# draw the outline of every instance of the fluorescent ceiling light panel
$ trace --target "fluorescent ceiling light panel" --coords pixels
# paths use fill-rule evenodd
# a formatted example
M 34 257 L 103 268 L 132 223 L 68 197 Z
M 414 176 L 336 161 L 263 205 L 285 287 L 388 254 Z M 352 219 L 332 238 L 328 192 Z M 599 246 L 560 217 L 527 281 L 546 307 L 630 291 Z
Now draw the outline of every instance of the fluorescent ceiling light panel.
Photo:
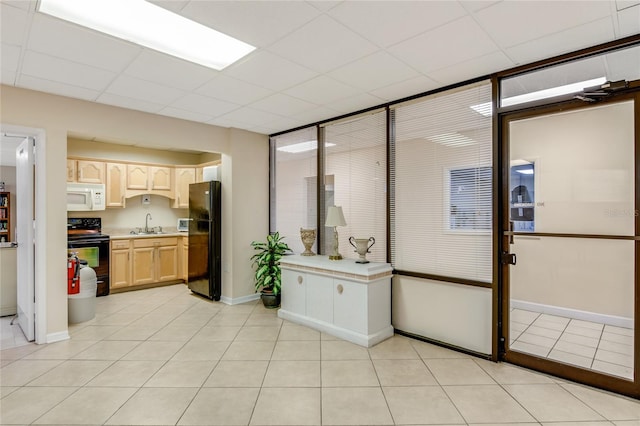
M 309 141 L 297 143 L 296 144 L 288 145 L 277 148 L 276 150 L 291 153 L 299 153 L 314 150 L 317 148 L 317 140 L 312 140 L 314 141 Z M 330 147 L 335 146 L 335 144 L 329 143 L 325 143 L 325 147 Z
M 429 137 L 428 139 L 439 144 L 450 147 L 467 146 L 476 144 L 476 141 L 466 136 L 456 132 L 454 133 L 448 133 Z
M 594 79 L 588 80 L 542 90 L 524 94 L 508 98 L 502 99 L 501 104 L 504 107 L 529 102 L 536 100 L 544 99 L 562 95 L 581 92 L 586 88 L 602 84 L 606 82 L 606 76 Z
M 470 108 L 482 115 L 486 117 L 490 117 L 492 114 L 492 106 L 491 102 L 486 102 L 488 103 L 484 103 L 470 106 Z
M 255 47 L 195 22 L 143 0 L 39 0 L 38 11 L 125 40 L 163 53 L 217 70 L 221 70 L 253 51 Z
M 596 79 L 588 80 L 538 91 L 512 97 L 505 98 L 501 101 L 501 105 L 504 107 L 523 103 L 567 94 L 580 92 L 589 87 L 601 85 L 606 82 L 606 77 L 601 77 Z M 490 102 L 470 106 L 471 109 L 484 116 L 488 117 L 492 115 L 492 106 Z
M 532 168 L 528 168 L 526 169 L 520 169 L 514 170 L 518 173 L 528 175 L 532 175 L 534 174 L 534 170 Z

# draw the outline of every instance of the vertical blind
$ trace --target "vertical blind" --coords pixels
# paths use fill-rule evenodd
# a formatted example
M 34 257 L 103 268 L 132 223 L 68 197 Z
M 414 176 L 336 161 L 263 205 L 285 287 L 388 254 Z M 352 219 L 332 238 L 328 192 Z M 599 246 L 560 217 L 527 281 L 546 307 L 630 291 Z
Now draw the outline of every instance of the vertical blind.
M 349 237 L 366 238 L 374 237 L 375 243 L 367 257 L 369 261 L 386 262 L 387 228 L 387 201 L 386 194 L 387 186 L 386 111 L 382 110 L 351 118 L 345 121 L 330 123 L 324 126 L 324 160 L 325 167 L 324 208 L 334 205 L 342 207 L 347 226 L 338 227 L 340 252 L 343 257 L 357 259 L 358 255 L 349 243 Z M 323 228 L 324 253 L 328 254 L 332 252 L 333 238 L 333 228 Z
M 393 188 L 391 207 L 391 259 L 395 270 L 485 282 L 492 281 L 492 149 L 491 86 L 489 81 L 472 86 L 467 86 L 395 106 L 392 111 L 394 130 L 390 146 L 392 151 L 391 184 Z
M 300 237 L 300 228 L 311 229 L 317 228 L 317 136 L 316 127 L 311 127 L 271 138 L 272 157 L 272 168 L 270 205 L 272 222 L 271 231 L 277 231 L 285 237 L 285 241 L 295 253 L 300 253 L 305 250 Z M 317 252 L 317 237 L 312 251 Z

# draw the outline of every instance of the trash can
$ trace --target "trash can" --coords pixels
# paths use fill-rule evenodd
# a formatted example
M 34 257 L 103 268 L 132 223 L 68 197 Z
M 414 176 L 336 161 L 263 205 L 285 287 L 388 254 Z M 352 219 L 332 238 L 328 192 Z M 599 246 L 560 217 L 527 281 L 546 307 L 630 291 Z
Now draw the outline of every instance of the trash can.
M 97 279 L 95 271 L 87 265 L 86 261 L 80 260 L 80 269 L 79 273 L 80 281 L 79 285 L 80 289 L 78 294 L 68 294 L 68 323 L 77 323 L 90 320 L 95 317 L 96 305 L 97 283 Z

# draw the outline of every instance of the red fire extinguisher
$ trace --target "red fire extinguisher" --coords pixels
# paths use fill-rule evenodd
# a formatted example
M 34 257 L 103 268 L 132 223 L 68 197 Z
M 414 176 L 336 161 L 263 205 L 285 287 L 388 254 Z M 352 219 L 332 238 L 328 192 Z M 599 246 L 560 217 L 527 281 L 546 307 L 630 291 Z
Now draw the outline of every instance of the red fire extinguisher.
M 67 270 L 68 286 L 68 294 L 75 294 L 79 293 L 79 261 L 76 253 L 69 253 L 68 258 Z

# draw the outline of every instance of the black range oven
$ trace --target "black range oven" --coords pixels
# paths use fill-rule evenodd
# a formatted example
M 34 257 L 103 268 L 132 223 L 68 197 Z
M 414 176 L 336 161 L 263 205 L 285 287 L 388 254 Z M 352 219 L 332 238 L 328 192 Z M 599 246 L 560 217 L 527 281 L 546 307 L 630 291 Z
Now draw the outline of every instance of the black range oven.
M 68 252 L 72 252 L 77 253 L 78 259 L 87 261 L 88 266 L 95 270 L 97 278 L 97 296 L 105 296 L 109 294 L 109 261 L 110 253 L 109 236 L 101 233 L 101 218 L 68 218 L 67 228 L 68 240 Z

